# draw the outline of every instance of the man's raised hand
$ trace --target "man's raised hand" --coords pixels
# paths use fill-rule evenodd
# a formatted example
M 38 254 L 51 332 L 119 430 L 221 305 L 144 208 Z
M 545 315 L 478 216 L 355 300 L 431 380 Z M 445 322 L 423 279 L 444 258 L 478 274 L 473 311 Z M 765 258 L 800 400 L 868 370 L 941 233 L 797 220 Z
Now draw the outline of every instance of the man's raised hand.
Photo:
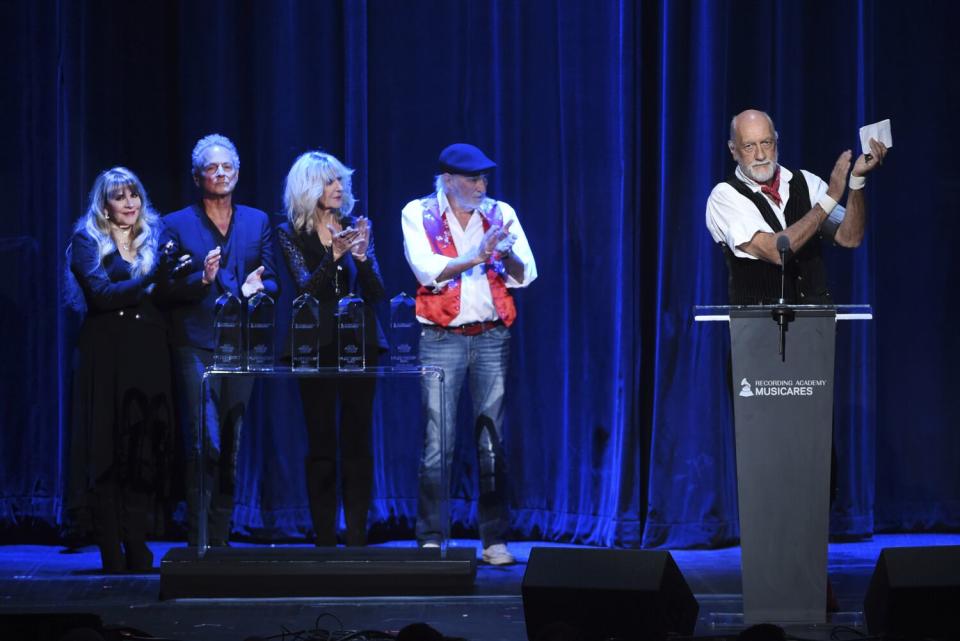
M 221 248 L 218 246 L 208 252 L 204 260 L 204 267 L 202 279 L 203 283 L 208 284 L 212 283 L 215 279 L 220 266 L 221 252 Z
M 862 154 L 858 157 L 853 169 L 853 175 L 862 177 L 880 165 L 881 165 L 888 151 L 887 147 L 882 143 L 871 137 L 869 143 L 871 149 L 871 153 L 866 155 Z
M 839 202 L 842 197 L 847 185 L 847 176 L 850 170 L 852 152 L 848 149 L 840 154 L 831 172 L 827 191 L 827 195 L 835 201 Z

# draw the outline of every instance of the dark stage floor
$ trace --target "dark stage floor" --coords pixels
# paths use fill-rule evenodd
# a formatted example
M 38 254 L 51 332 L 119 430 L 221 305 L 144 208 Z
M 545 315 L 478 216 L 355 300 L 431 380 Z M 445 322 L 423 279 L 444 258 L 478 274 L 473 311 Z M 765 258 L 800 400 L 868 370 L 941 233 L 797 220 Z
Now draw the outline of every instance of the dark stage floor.
M 92 546 L 73 554 L 64 554 L 58 546 L 0 545 L 0 614 L 27 612 L 92 612 L 102 617 L 104 624 L 133 626 L 157 637 L 182 640 L 241 641 L 252 636 L 267 637 L 310 628 L 395 631 L 412 622 L 426 621 L 447 635 L 463 637 L 472 641 L 522 641 L 526 639 L 520 586 L 531 547 L 555 545 L 536 542 L 519 542 L 510 546 L 520 562 L 504 569 L 479 564 L 474 592 L 470 595 L 443 597 L 430 596 L 159 600 L 159 574 L 106 576 L 96 574 L 100 557 Z M 835 630 L 837 625 L 848 625 L 864 632 L 862 609 L 864 593 L 882 547 L 960 545 L 960 534 L 945 535 L 919 534 L 911 535 L 879 535 L 867 542 L 830 544 L 828 570 L 842 609 L 829 625 L 791 628 L 793 636 L 813 639 L 854 639 L 855 633 Z M 738 547 L 716 550 L 680 550 L 671 552 L 701 606 L 696 635 L 734 635 L 738 629 L 736 613 L 742 611 Z M 173 544 L 150 543 L 158 560 Z M 477 541 L 457 540 L 454 545 L 479 547 Z M 389 546 L 412 546 L 411 542 L 397 542 Z

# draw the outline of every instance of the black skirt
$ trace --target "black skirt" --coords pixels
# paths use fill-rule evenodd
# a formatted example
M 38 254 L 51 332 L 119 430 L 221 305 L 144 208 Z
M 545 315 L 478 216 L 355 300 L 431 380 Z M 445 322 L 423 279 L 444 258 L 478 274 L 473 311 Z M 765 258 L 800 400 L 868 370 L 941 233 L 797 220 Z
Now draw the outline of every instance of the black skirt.
M 175 409 L 171 392 L 171 364 L 166 327 L 160 314 L 148 298 L 137 306 L 88 316 L 85 320 L 78 341 L 78 364 L 74 376 L 70 452 L 70 470 L 67 507 L 76 509 L 85 506 L 87 492 L 99 483 L 109 482 L 138 491 L 168 496 L 172 485 L 171 473 L 175 457 Z

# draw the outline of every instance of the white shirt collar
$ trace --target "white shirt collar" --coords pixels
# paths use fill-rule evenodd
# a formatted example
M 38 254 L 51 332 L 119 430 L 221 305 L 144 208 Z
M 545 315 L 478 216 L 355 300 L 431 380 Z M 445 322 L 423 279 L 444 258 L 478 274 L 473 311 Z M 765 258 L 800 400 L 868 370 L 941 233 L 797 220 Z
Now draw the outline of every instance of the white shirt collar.
M 452 213 L 452 208 L 446 196 L 445 192 L 441 190 L 437 193 L 438 204 L 438 208 L 441 214 L 441 215 L 449 211 Z

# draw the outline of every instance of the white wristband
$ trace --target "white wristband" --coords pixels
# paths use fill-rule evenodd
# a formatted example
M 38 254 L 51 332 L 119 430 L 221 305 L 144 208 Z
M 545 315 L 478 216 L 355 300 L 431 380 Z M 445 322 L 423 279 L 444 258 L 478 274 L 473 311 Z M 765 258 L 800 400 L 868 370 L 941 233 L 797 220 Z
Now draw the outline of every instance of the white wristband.
M 857 176 L 850 174 L 848 185 L 850 190 L 859 190 L 864 188 L 867 179 L 863 176 Z
M 829 216 L 832 211 L 837 205 L 837 201 L 825 193 L 818 202 L 817 204 L 822 208 L 825 213 Z

